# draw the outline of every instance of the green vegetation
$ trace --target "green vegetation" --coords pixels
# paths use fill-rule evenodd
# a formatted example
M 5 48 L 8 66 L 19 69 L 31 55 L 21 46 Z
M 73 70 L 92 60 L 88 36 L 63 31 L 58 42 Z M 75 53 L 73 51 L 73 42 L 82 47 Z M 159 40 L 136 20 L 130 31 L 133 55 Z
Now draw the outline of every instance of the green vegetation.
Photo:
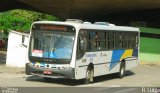
M 160 40 L 160 39 L 153 38 L 141 37 L 140 40 L 140 52 L 146 53 L 159 54 L 160 54 L 160 48 L 159 50 L 160 46 L 160 42 L 159 44 Z M 159 34 L 160 34 L 160 29 L 152 28 L 142 27 L 138 27 L 140 28 L 140 32 L 150 33 Z
M 153 38 L 141 37 L 140 40 L 140 54 L 139 56 L 141 61 L 148 62 L 160 62 L 160 42 L 159 44 L 160 40 L 160 39 Z M 142 32 L 149 33 L 160 34 L 160 29 L 151 28 L 141 27 L 140 26 L 140 31 Z
M 139 27 L 140 31 L 142 32 L 149 33 L 160 34 L 160 29 L 152 28 L 143 27 Z
M 18 9 L 16 9 L 14 10 L 8 11 L 0 13 L 0 31 L 2 31 L 3 29 L 4 33 L 4 34 L 0 36 L 2 38 L 7 38 L 7 36 L 10 30 L 14 30 L 22 32 L 28 32 L 30 28 L 32 22 L 39 20 L 47 20 L 54 21 L 59 19 L 53 16 L 42 13 L 30 11 Z

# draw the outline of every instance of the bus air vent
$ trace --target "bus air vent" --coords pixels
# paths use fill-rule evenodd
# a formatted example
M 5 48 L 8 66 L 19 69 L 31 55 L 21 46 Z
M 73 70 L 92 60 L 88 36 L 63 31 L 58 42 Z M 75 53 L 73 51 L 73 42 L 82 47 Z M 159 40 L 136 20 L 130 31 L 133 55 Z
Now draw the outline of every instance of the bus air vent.
M 83 21 L 79 19 L 68 19 L 64 22 L 68 22 L 79 23 L 83 23 Z
M 111 26 L 115 26 L 115 24 L 112 24 L 108 22 L 95 22 L 94 24 L 98 25 L 102 25 Z

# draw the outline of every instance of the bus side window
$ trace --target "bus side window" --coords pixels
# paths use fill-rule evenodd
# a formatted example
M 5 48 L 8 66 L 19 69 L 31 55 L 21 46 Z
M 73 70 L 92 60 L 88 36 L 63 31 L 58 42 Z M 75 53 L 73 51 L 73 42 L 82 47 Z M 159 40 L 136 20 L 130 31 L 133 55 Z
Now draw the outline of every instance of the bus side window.
M 89 50 L 92 51 L 96 50 L 97 48 L 98 40 L 97 42 L 97 37 L 98 37 L 96 32 L 95 31 L 91 31 L 90 33 L 89 31 Z
M 122 32 L 119 32 L 119 47 L 121 50 L 122 46 Z
M 140 33 L 136 32 L 135 41 L 136 44 L 135 45 L 136 48 L 138 48 L 139 42 L 139 34 Z
M 135 48 L 133 47 L 134 41 L 134 34 L 135 33 L 131 32 L 131 38 L 130 36 L 131 39 L 130 48 Z
M 85 53 L 87 48 L 87 32 L 85 31 L 80 31 L 80 33 L 78 37 L 77 46 L 77 59 L 81 58 Z
M 107 32 L 109 31 L 105 32 L 105 36 L 106 46 L 107 51 L 109 48 L 109 32 Z
M 128 49 L 129 47 L 130 37 L 130 33 L 128 32 L 127 31 L 126 38 L 126 45 Z
M 104 32 L 100 32 L 98 33 L 99 37 L 99 49 L 101 50 L 105 50 L 106 44 L 106 32 L 102 31 Z
M 120 42 L 122 42 L 121 38 L 122 40 L 121 33 L 117 31 L 115 34 L 115 48 L 117 49 L 121 49 L 122 47 L 122 43 Z
M 114 48 L 114 32 L 110 31 L 109 34 L 109 47 L 107 48 L 112 49 Z
M 122 32 L 122 47 L 123 49 L 127 48 L 126 43 L 126 33 L 124 32 Z

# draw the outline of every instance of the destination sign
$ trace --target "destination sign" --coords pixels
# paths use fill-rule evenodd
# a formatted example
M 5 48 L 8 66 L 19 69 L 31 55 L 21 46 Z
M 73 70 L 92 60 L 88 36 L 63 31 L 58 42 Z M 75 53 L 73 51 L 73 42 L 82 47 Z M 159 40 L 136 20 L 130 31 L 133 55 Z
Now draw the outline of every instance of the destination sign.
M 65 26 L 61 26 L 49 25 L 41 25 L 40 28 L 42 30 L 58 30 L 59 32 L 59 30 L 63 31 L 67 31 L 67 28 Z
M 32 30 L 37 30 L 50 31 L 62 31 L 69 32 L 75 30 L 74 27 L 70 26 L 63 25 L 59 25 L 45 24 L 36 24 L 32 26 Z

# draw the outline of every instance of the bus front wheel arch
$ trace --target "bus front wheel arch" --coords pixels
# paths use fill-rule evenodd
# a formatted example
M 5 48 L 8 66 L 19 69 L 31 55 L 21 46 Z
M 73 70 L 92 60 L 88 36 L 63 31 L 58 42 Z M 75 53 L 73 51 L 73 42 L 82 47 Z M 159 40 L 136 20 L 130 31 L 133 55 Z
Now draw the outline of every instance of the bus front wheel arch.
M 93 83 L 94 77 L 94 69 L 93 64 L 90 64 L 87 69 L 86 73 L 85 84 Z

